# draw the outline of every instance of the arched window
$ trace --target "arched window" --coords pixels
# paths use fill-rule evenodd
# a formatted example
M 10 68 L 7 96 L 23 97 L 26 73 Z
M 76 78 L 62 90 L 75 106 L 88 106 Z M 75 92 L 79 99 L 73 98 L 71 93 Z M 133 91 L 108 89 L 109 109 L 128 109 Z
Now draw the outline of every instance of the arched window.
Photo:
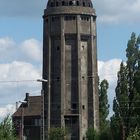
M 91 5 L 92 4 L 88 3 L 88 7 L 91 7 Z
M 79 6 L 79 1 L 76 1 L 76 5 Z
M 72 6 L 73 5 L 73 1 L 69 1 L 69 5 Z
M 85 2 L 83 2 L 83 6 L 85 7 Z
M 54 7 L 54 3 L 52 1 L 50 4 L 51 7 Z
M 66 5 L 64 0 L 63 2 L 62 0 L 62 6 L 65 6 Z

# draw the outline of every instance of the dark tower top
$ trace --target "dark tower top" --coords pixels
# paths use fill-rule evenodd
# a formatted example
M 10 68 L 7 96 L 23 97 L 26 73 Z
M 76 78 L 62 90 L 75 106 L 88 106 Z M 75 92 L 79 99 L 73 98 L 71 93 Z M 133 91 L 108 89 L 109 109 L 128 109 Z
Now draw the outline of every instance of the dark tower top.
M 82 14 L 91 15 L 95 15 L 95 8 L 94 10 L 93 5 L 91 0 L 48 0 L 47 6 L 45 10 L 45 15 L 62 14 Z
M 91 0 L 49 0 L 47 6 L 47 8 L 53 7 L 66 6 L 76 6 L 79 7 L 77 6 L 87 7 L 91 7 L 92 9 L 93 6 Z

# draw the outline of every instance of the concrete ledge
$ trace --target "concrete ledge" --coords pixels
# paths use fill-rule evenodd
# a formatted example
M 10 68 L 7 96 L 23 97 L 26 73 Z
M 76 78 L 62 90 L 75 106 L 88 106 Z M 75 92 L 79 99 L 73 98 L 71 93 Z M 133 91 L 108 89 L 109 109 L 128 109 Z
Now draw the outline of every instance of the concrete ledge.
M 80 6 L 76 7 L 78 6 L 61 6 L 59 7 L 54 7 L 48 8 L 44 10 L 44 16 L 53 15 L 68 14 L 80 14 L 91 15 L 96 16 L 95 11 L 95 9 L 88 7 L 84 7 Z

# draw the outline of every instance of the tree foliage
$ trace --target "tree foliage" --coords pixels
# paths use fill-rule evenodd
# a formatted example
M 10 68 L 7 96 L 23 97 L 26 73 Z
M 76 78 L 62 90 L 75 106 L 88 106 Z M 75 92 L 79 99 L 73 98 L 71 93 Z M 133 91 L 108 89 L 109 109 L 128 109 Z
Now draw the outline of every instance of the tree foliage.
M 99 107 L 100 111 L 99 109 L 100 119 L 100 128 L 101 130 L 105 129 L 108 125 L 107 116 L 108 118 L 109 112 L 109 108 L 108 99 L 107 92 L 109 85 L 107 81 L 108 80 L 104 80 L 100 83 L 99 90 Z
M 15 137 L 14 130 L 12 124 L 11 118 L 8 116 L 0 123 L 0 139 L 3 140 L 17 140 L 16 135 Z
M 53 127 L 55 128 L 51 128 L 49 132 L 49 140 L 64 140 L 64 139 L 68 133 L 67 133 L 66 129 L 58 127 Z
M 137 127 L 136 127 L 134 132 L 131 132 L 128 137 L 127 140 L 140 140 L 140 132 Z
M 118 78 L 116 90 L 116 97 L 113 102 L 113 108 L 114 114 L 111 119 L 111 124 L 112 130 L 115 130 L 113 134 L 114 134 L 114 137 L 118 137 L 118 139 L 123 140 L 124 140 L 128 137 L 130 133 L 134 131 L 136 127 L 140 128 L 140 82 L 140 52 L 139 48 L 140 44 L 140 36 L 138 37 L 137 38 L 135 33 L 132 33 L 130 40 L 128 42 L 126 51 L 126 55 L 127 59 L 126 64 L 125 64 L 122 62 L 120 66 L 120 70 L 118 73 Z M 117 133 L 116 131 L 117 129 Z
M 87 132 L 86 133 L 86 139 L 89 140 L 99 140 L 99 134 L 93 129 L 95 128 L 89 128 Z
M 99 135 L 99 139 L 102 140 L 106 140 L 104 139 L 111 140 L 112 140 L 112 134 L 110 132 L 110 123 L 108 119 L 107 118 L 109 114 L 109 110 L 108 95 L 108 90 L 109 86 L 108 81 L 104 79 L 99 85 L 99 107 L 100 123 L 100 133 L 97 135 Z

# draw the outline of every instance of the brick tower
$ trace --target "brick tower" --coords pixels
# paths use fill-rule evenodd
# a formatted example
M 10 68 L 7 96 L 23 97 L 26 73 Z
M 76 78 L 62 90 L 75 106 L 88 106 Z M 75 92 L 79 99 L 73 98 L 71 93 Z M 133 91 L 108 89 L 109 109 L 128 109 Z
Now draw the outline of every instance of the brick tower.
M 97 131 L 99 128 L 99 116 L 98 93 L 98 85 L 97 62 L 96 29 L 96 15 L 91 0 L 49 0 L 43 16 L 44 21 L 43 36 L 43 78 L 48 80 L 48 83 L 43 83 L 44 99 L 44 113 L 44 139 L 47 140 L 48 134 L 49 129 L 53 127 L 59 127 L 68 128 L 69 133 L 67 137 L 68 140 L 85 140 L 86 132 L 89 127 L 94 127 Z

